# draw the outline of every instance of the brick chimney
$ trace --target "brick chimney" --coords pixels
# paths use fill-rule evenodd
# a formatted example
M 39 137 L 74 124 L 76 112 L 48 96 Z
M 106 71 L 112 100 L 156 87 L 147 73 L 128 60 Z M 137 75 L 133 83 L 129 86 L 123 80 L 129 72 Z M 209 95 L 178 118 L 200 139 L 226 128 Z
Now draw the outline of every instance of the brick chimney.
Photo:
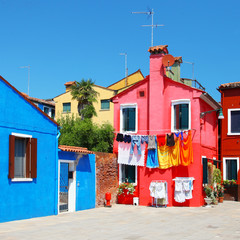
M 74 82 L 76 81 L 69 81 L 71 82 L 67 82 L 64 84 L 66 87 L 66 92 L 70 91 L 71 90 L 71 86 L 76 83 Z
M 164 114 L 164 108 L 163 110 L 164 102 L 163 92 L 164 90 L 164 76 L 166 71 L 162 63 L 162 59 L 164 55 L 168 54 L 168 48 L 167 50 L 168 45 L 160 45 L 153 47 L 149 48 L 150 56 L 150 71 L 149 92 L 149 111 L 151 115 L 149 119 L 149 128 L 152 130 L 162 129 L 164 127 L 164 123 L 163 122 L 159 120 L 159 114 Z M 151 134 L 156 134 L 159 132 L 151 132 Z

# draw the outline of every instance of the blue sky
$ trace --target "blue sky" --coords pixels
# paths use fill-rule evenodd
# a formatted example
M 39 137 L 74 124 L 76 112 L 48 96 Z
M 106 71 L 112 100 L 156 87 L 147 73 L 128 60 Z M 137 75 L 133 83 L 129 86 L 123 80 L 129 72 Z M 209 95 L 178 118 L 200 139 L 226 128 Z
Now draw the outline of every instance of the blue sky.
M 132 11 L 146 11 L 150 8 L 154 9 L 154 23 L 166 25 L 154 30 L 154 45 L 160 45 L 167 44 L 170 55 L 183 56 L 183 61 L 194 62 L 194 74 L 196 78 L 216 100 L 220 102 L 220 95 L 216 89 L 221 83 L 240 81 L 237 71 L 240 65 L 240 16 L 239 12 L 240 4 L 238 0 L 223 1 L 209 0 L 194 1 L 190 0 L 173 0 L 169 1 L 157 0 L 142 1 L 138 0 L 107 1 L 53 0 L 0 0 L 0 28 L 1 32 L 0 45 L 0 74 L 20 91 L 27 93 L 27 69 L 21 69 L 20 66 L 31 65 L 30 90 L 30 96 L 41 98 L 51 98 L 63 93 L 65 89 L 64 82 L 92 78 L 96 85 L 107 86 L 123 78 L 125 74 L 124 57 L 119 54 L 127 51 L 129 74 L 140 69 L 145 76 L 149 74 L 149 54 L 147 50 L 151 44 L 151 29 L 140 25 L 151 24 L 151 19 L 147 15 L 131 14 Z M 181 69 L 181 77 L 192 78 L 192 65 L 184 63 Z

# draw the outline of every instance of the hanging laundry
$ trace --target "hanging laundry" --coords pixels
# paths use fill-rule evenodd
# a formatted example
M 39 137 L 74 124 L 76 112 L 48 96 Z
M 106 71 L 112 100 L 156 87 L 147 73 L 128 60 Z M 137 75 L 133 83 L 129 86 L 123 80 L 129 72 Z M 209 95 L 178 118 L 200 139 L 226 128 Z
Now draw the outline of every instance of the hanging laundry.
M 181 136 L 182 141 L 183 139 L 183 132 L 178 132 L 180 133 L 175 133 L 176 137 L 178 138 L 180 134 Z
M 119 133 L 118 132 L 116 139 L 116 141 L 121 142 L 123 142 L 123 134 Z
M 166 135 L 157 135 L 157 140 L 158 146 L 161 146 L 159 147 L 164 146 L 166 145 Z
M 188 131 L 188 135 L 184 140 L 184 138 L 180 140 L 180 157 L 181 165 L 186 166 L 191 165 L 189 164 L 193 163 L 193 154 L 192 141 L 192 137 L 191 130 Z
M 140 148 L 141 154 L 138 153 L 138 149 L 134 147 L 133 154 L 130 154 L 130 152 L 131 144 L 120 142 L 118 145 L 118 163 L 121 164 L 131 165 L 140 166 L 144 166 L 145 146 L 146 148 L 145 143 L 140 145 Z
M 179 166 L 180 164 L 180 150 L 179 139 L 178 137 L 175 141 L 175 145 L 172 147 L 168 147 L 169 156 L 171 163 L 172 166 Z
M 149 149 L 148 152 L 147 156 L 147 160 L 146 167 L 151 168 L 155 168 L 159 167 L 158 157 L 157 153 L 157 149 Z
M 165 145 L 163 146 L 158 146 L 157 151 L 158 149 L 158 154 L 159 168 L 162 169 L 166 169 L 172 167 L 171 159 L 169 153 L 169 147 Z
M 123 141 L 126 143 L 130 143 L 131 141 L 131 135 L 126 135 L 123 137 Z
M 137 146 L 138 154 L 141 155 L 141 143 L 140 136 L 136 135 L 135 135 L 131 137 L 131 143 L 130 154 L 133 154 L 135 144 Z
M 186 201 L 187 200 L 192 198 L 193 182 L 194 178 L 192 177 L 177 177 L 173 180 L 175 180 L 175 189 L 174 198 L 176 202 L 182 203 Z
M 149 188 L 150 192 L 150 196 L 154 198 L 154 201 L 153 201 L 156 206 L 159 205 L 167 205 L 168 203 L 168 197 L 167 182 L 165 181 L 152 181 L 150 184 Z
M 156 149 L 157 148 L 156 145 L 156 136 L 150 136 L 149 134 L 148 139 L 148 149 Z
M 170 147 L 173 147 L 175 145 L 174 134 L 172 133 L 173 134 L 168 135 L 170 134 L 167 134 L 167 140 L 166 145 Z
M 141 143 L 143 144 L 145 141 L 148 145 L 148 136 L 141 136 Z

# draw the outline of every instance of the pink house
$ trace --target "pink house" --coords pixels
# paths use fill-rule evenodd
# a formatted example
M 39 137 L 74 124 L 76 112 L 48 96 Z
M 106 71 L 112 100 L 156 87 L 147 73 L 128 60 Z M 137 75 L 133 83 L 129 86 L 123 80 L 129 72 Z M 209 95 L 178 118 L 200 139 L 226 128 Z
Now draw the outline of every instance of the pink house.
M 187 166 L 179 166 L 162 169 L 156 168 L 152 169 L 145 166 L 135 166 L 124 164 L 119 164 L 119 183 L 123 182 L 127 179 L 136 185 L 136 193 L 139 198 L 139 204 L 147 206 L 152 204 L 149 188 L 151 181 L 156 180 L 166 180 L 168 184 L 168 206 L 201 206 L 204 204 L 203 179 L 204 172 L 203 159 L 218 159 L 218 121 L 216 111 L 221 107 L 211 96 L 202 89 L 192 87 L 190 79 L 180 79 L 180 71 L 181 57 L 175 57 L 175 63 L 170 70 L 167 71 L 162 62 L 163 57 L 168 53 L 167 45 L 152 47 L 148 50 L 150 53 L 150 75 L 140 82 L 113 97 L 112 100 L 114 104 L 114 129 L 119 133 L 134 135 L 154 135 L 172 133 L 181 131 L 191 130 L 192 137 L 193 163 Z M 183 203 L 179 203 L 174 200 L 174 179 L 177 177 L 193 177 L 193 197 Z M 114 152 L 118 153 L 118 143 L 115 139 L 114 144 Z M 210 111 L 209 115 L 204 113 Z

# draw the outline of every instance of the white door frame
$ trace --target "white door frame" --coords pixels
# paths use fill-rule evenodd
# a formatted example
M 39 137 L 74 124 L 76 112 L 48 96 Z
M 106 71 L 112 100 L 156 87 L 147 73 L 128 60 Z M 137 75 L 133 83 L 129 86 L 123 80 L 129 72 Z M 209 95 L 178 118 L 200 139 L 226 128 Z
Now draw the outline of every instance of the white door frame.
M 60 164 L 63 163 L 69 163 L 69 171 L 73 171 L 73 179 L 68 180 L 69 185 L 68 194 L 68 211 L 66 212 L 75 212 L 76 210 L 76 170 L 75 161 L 73 160 L 65 160 L 59 159 L 58 164 L 58 170 L 59 168 L 58 175 L 58 214 L 60 213 L 59 209 L 60 205 L 59 200 L 60 182 Z

